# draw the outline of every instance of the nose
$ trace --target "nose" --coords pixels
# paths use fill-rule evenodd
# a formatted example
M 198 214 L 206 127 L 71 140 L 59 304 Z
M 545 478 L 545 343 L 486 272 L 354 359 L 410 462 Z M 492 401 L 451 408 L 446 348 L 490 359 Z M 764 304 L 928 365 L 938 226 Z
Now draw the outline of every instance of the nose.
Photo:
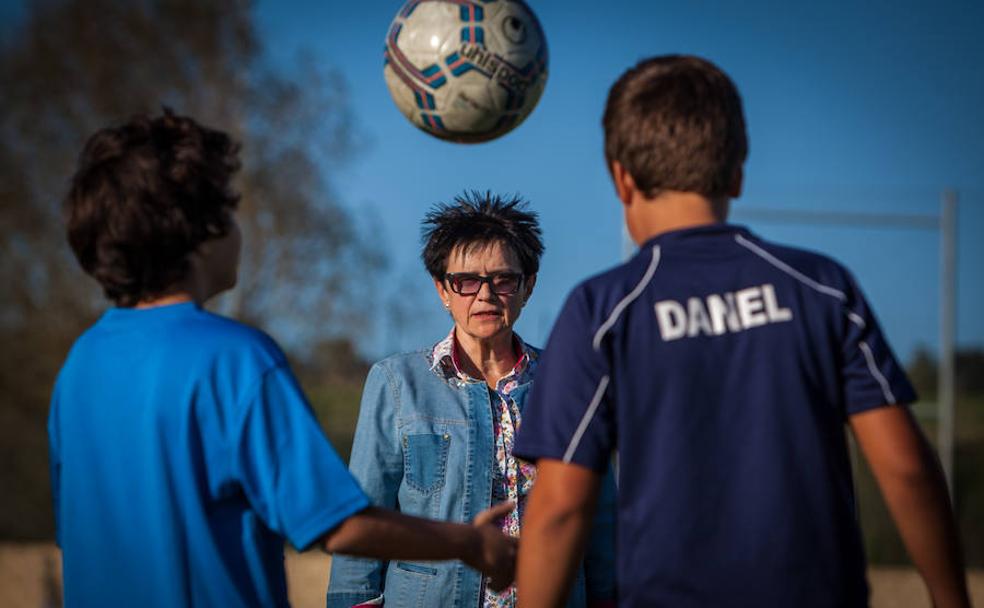
M 491 281 L 483 281 L 481 285 L 478 293 L 476 294 L 477 298 L 483 301 L 496 301 L 496 296 L 492 290 Z

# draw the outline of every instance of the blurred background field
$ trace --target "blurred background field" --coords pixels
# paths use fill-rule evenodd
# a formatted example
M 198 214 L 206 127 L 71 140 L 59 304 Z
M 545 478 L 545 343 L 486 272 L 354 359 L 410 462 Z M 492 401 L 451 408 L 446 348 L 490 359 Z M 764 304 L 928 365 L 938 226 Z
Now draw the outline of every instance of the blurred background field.
M 0 544 L 0 605 L 15 607 L 52 607 L 61 604 L 60 571 L 57 549 L 49 544 Z M 931 608 L 924 584 L 913 569 L 907 568 L 878 566 L 869 569 L 869 580 L 871 587 L 871 608 Z M 296 608 L 320 608 L 324 606 L 331 557 L 316 551 L 300 554 L 288 550 L 286 560 L 290 602 Z M 969 582 L 972 600 L 976 606 L 984 605 L 984 571 L 977 570 L 970 573 Z

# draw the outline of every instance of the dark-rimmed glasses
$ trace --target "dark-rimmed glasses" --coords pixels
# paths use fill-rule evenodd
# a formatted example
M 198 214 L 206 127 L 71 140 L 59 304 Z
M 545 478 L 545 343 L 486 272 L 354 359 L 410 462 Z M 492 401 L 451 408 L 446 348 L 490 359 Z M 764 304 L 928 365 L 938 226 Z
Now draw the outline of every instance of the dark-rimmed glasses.
M 523 275 L 519 273 L 507 272 L 501 272 L 488 275 L 481 275 L 474 273 L 447 273 L 444 278 L 453 292 L 463 296 L 472 296 L 477 294 L 481 289 L 483 283 L 488 284 L 491 291 L 497 295 L 514 295 L 519 289 L 523 280 Z

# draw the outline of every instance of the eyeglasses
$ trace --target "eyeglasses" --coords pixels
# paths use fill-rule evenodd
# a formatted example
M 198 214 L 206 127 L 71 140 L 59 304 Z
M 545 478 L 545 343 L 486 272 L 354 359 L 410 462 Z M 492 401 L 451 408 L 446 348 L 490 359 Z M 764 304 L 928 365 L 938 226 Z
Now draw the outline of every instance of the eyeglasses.
M 522 274 L 509 272 L 501 272 L 485 276 L 473 273 L 446 273 L 445 279 L 453 292 L 465 296 L 472 296 L 477 294 L 481 289 L 483 283 L 488 284 L 493 293 L 499 295 L 511 295 L 516 294 L 524 278 Z

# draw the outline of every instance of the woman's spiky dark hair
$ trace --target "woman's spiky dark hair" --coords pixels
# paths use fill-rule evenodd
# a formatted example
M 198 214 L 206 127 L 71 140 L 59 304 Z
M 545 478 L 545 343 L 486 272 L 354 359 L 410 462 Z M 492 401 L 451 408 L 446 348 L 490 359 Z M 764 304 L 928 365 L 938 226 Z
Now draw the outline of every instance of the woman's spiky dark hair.
M 506 198 L 487 192 L 470 191 L 457 196 L 452 203 L 439 203 L 428 212 L 422 223 L 422 240 L 424 244 L 421 256 L 427 270 L 436 280 L 444 277 L 451 252 L 457 248 L 469 249 L 499 242 L 509 247 L 517 257 L 524 275 L 529 276 L 537 273 L 544 248 L 537 213 L 528 210 L 528 203 L 517 195 Z

